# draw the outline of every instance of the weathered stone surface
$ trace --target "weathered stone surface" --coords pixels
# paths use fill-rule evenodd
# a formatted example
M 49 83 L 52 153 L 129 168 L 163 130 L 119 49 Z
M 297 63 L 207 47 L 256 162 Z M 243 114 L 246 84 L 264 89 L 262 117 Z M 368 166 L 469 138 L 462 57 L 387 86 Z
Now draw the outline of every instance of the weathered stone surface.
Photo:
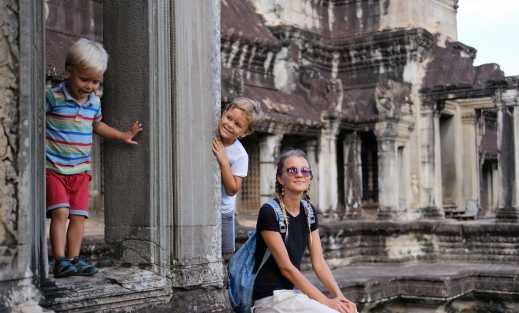
M 0 312 L 4 313 L 48 313 L 53 312 L 43 308 L 38 304 L 38 300 L 42 298 L 40 291 L 36 289 L 29 279 L 24 279 L 26 280 L 4 281 L 0 282 Z
M 490 298 L 494 297 L 503 303 L 509 300 L 516 305 L 519 298 L 518 285 L 519 272 L 514 265 L 481 264 L 461 263 L 436 263 L 432 264 L 423 263 L 413 264 L 360 264 L 333 270 L 334 276 L 346 296 L 356 303 L 361 308 L 358 312 L 422 312 L 419 307 L 427 304 L 431 306 L 430 311 L 423 312 L 462 312 L 459 307 L 463 301 L 476 294 L 484 295 Z M 473 307 L 491 307 L 491 303 L 483 297 L 473 303 Z M 454 308 L 450 310 L 442 311 L 437 309 L 445 306 Z M 319 284 L 314 275 L 309 273 L 312 281 Z M 407 306 L 407 310 L 397 309 L 398 305 Z M 497 294 L 505 294 L 509 296 L 500 298 Z M 512 310 L 504 312 L 516 312 Z
M 126 312 L 169 302 L 172 295 L 172 290 L 168 279 L 149 271 L 132 268 L 102 268 L 99 273 L 92 277 L 71 277 L 64 279 L 50 279 L 43 284 L 42 291 L 45 297 L 41 305 L 57 312 Z
M 0 281 L 2 277 L 2 270 L 10 267 L 17 253 L 19 241 L 17 232 L 18 220 L 18 183 L 17 155 L 19 150 L 18 145 L 18 108 L 17 110 L 19 88 L 17 79 L 19 56 L 19 46 L 18 29 L 19 25 L 17 1 L 7 0 L 1 0 L 0 7 L 5 8 L 0 11 Z
M 198 288 L 200 289 L 189 290 L 173 289 L 173 296 L 169 304 L 154 307 L 146 311 L 141 312 L 164 313 L 182 313 L 186 312 L 201 313 L 231 313 L 232 311 L 227 296 L 227 290 L 222 288 L 221 289 L 215 288 Z
M 519 225 L 509 223 L 457 222 L 434 221 L 412 222 L 398 222 L 334 221 L 324 219 L 320 221 L 320 232 L 324 253 L 328 263 L 335 268 L 353 264 L 373 262 L 377 263 L 428 262 L 469 262 L 482 263 L 495 262 L 501 264 L 512 264 L 519 261 L 519 240 L 517 236 Z M 244 242 L 247 232 L 244 228 L 239 231 L 239 241 Z

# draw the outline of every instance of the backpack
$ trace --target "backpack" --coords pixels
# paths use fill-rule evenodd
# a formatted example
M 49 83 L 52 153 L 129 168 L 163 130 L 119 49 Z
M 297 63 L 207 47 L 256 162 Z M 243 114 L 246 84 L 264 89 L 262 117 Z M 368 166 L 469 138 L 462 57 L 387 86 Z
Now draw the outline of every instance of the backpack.
M 271 251 L 267 248 L 260 264 L 256 272 L 254 272 L 257 235 L 256 231 L 251 231 L 247 240 L 234 254 L 230 259 L 228 265 L 228 289 L 229 299 L 234 312 L 239 313 L 252 313 L 252 298 L 254 284 L 256 276 L 271 255 Z M 271 199 L 266 203 L 274 210 L 281 234 L 286 233 L 286 226 L 282 210 L 275 199 Z M 314 213 L 309 202 L 305 200 L 301 200 L 307 217 L 307 221 L 308 225 L 313 225 L 315 221 Z

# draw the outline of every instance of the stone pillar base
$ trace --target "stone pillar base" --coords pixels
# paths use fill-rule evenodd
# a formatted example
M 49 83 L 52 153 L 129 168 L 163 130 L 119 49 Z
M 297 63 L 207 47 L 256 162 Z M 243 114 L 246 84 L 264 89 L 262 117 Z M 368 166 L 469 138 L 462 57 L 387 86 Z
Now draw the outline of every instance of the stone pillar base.
M 440 208 L 436 207 L 422 207 L 424 208 L 420 208 L 419 211 L 424 219 L 440 219 L 444 218 Z
M 153 308 L 148 311 L 144 311 L 142 312 L 165 313 L 173 313 L 196 312 L 228 313 L 232 311 L 228 298 L 226 289 L 222 288 L 216 288 L 209 287 L 205 288 L 201 288 L 189 290 L 183 289 L 173 289 L 173 296 L 170 303 L 153 307 Z
M 360 210 L 356 210 L 352 209 L 350 210 L 346 210 L 346 212 L 343 216 L 342 219 L 347 220 L 358 220 L 363 218 L 362 213 Z
M 224 283 L 226 273 L 224 273 L 224 264 L 220 261 L 194 264 L 195 260 L 186 261 L 186 264 L 181 264 L 170 266 L 171 274 L 171 281 L 174 288 L 197 288 L 200 286 L 222 288 Z
M 496 214 L 496 220 L 500 222 L 508 222 L 515 223 L 519 222 L 519 208 L 510 207 L 508 208 L 498 208 Z
M 377 219 L 380 220 L 387 220 L 398 221 L 407 220 L 406 212 L 407 211 L 398 209 L 391 207 L 379 207 L 377 211 Z

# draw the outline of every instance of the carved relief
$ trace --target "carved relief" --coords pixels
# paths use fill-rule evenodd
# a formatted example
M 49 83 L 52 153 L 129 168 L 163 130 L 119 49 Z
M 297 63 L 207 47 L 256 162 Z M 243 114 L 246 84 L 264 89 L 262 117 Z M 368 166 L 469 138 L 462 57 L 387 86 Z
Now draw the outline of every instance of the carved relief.
M 410 98 L 410 85 L 391 80 L 381 80 L 375 89 L 375 101 L 378 114 L 380 120 L 387 119 L 398 119 L 403 115 L 412 115 L 413 110 L 412 107 L 413 104 Z
M 222 84 L 223 90 L 227 90 L 227 97 L 224 97 L 223 101 L 228 101 L 234 97 L 238 96 L 243 94 L 244 90 L 244 82 L 242 70 L 238 69 L 233 69 L 226 75 L 222 75 Z
M 342 81 L 339 79 L 325 79 L 319 71 L 312 67 L 308 66 L 301 66 L 299 74 L 299 86 L 302 90 L 307 100 L 312 104 L 324 109 L 338 111 L 342 104 L 343 92 Z

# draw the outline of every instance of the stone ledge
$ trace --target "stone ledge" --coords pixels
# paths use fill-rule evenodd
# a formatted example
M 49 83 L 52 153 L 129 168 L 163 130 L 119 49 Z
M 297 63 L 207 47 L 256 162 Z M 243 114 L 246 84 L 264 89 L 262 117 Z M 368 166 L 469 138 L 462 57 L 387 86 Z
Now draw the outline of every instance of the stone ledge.
M 432 263 L 486 263 L 516 264 L 519 260 L 519 224 L 503 223 L 497 223 L 493 220 L 460 222 L 445 220 L 435 220 L 408 222 L 374 221 L 336 221 L 321 219 L 320 224 L 320 234 L 325 257 L 332 267 L 340 267 L 363 263 L 388 263 L 397 264 L 409 262 Z M 244 243 L 249 228 L 239 226 L 237 243 Z
M 334 277 L 346 296 L 363 307 L 370 305 L 392 301 L 396 299 L 416 299 L 440 302 L 446 302 L 472 293 L 489 294 L 504 294 L 519 298 L 519 267 L 512 265 L 508 265 L 460 263 L 415 263 L 413 264 L 360 264 L 339 268 L 333 270 Z M 308 272 L 308 277 L 322 289 L 322 287 L 313 273 Z
M 190 290 L 174 289 L 173 297 L 170 303 L 162 305 L 154 306 L 147 311 L 140 311 L 138 312 L 168 313 L 232 313 L 227 295 L 227 290 L 222 288 L 206 287 L 208 288 L 202 288 Z
M 172 296 L 172 289 L 167 279 L 149 271 L 132 268 L 102 268 L 99 273 L 92 277 L 81 277 L 77 276 L 59 279 L 49 278 L 42 287 L 42 292 L 45 298 L 42 302 L 42 306 L 57 312 L 123 312 L 129 309 L 133 310 L 143 307 L 148 307 L 154 304 L 158 305 L 169 302 Z

